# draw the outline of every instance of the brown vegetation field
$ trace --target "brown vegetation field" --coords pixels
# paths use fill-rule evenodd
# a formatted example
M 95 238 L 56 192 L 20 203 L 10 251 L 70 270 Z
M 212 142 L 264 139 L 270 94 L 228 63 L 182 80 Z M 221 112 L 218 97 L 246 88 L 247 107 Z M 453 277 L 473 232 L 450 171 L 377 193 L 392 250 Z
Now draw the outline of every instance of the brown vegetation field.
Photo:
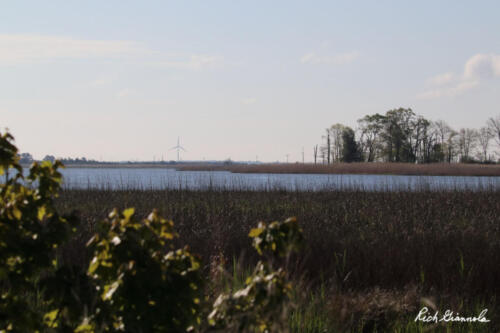
M 237 276 L 236 267 L 250 267 L 257 259 L 251 248 L 248 232 L 259 221 L 281 220 L 295 215 L 304 231 L 306 245 L 302 252 L 291 260 L 288 265 L 294 279 L 301 287 L 298 292 L 305 291 L 310 295 L 302 306 L 304 317 L 311 310 L 312 321 L 323 320 L 320 326 L 335 319 L 337 327 L 350 327 L 354 332 L 360 321 L 395 322 L 401 315 L 411 321 L 424 299 L 440 308 L 476 311 L 478 307 L 486 307 L 497 324 L 500 319 L 495 311 L 500 295 L 500 191 L 490 190 L 477 192 L 463 191 L 370 192 L 362 191 L 291 192 L 283 191 L 253 192 L 247 191 L 127 190 L 69 190 L 65 189 L 56 202 L 62 213 L 77 209 L 83 222 L 82 240 L 87 239 L 97 221 L 103 219 L 112 208 L 135 207 L 139 216 L 144 216 L 157 207 L 163 215 L 173 220 L 180 235 L 179 244 L 189 244 L 193 252 L 201 255 L 207 275 L 213 273 L 213 267 L 222 264 Z M 85 262 L 85 247 L 83 241 L 64 250 L 64 256 L 73 262 Z
M 323 164 L 300 164 L 284 163 L 282 164 L 240 164 L 218 165 L 203 164 L 199 165 L 182 164 L 176 167 L 179 171 L 200 171 L 204 170 L 219 171 L 228 171 L 236 173 L 285 173 L 308 174 L 380 174 L 403 175 L 419 175 L 478 176 L 500 176 L 500 164 L 495 164 L 487 165 L 481 164 L 445 163 L 423 164 L 397 163 L 336 163 L 327 165 Z

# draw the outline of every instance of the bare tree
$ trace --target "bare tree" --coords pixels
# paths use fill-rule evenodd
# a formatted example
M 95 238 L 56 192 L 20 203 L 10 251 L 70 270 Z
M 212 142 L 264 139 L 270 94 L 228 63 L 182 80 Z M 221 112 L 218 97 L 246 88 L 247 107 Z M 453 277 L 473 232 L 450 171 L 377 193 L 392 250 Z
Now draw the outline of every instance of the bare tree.
M 436 130 L 438 139 L 438 144 L 441 145 L 441 148 L 444 154 L 443 161 L 450 163 L 453 158 L 453 153 L 454 149 L 453 144 L 453 137 L 458 134 L 443 120 L 439 120 L 433 123 Z
M 314 164 L 317 164 L 318 149 L 318 145 L 315 145 L 313 149 L 314 155 Z
M 331 146 L 331 142 L 330 133 L 328 129 L 327 128 L 327 160 L 329 165 L 330 163 Z
M 446 138 L 449 132 L 453 131 L 452 130 L 448 124 L 444 121 L 442 120 L 438 120 L 434 122 L 434 125 L 437 130 L 440 141 L 438 142 L 442 143 L 446 142 Z
M 343 132 L 345 128 L 345 126 L 341 124 L 338 123 L 333 125 L 329 128 L 331 143 L 331 148 L 332 146 L 331 152 L 332 162 L 338 162 L 342 159 L 343 139 Z
M 487 155 L 489 143 L 494 136 L 492 131 L 487 127 L 482 127 L 478 132 L 477 136 L 478 140 L 481 150 L 481 157 L 482 161 L 487 161 L 488 159 Z
M 358 120 L 359 129 L 360 133 L 360 139 L 361 147 L 363 152 L 366 157 L 367 162 L 372 162 L 376 160 L 378 152 L 381 147 L 379 135 L 383 129 L 383 124 L 384 116 L 378 114 L 373 115 L 368 115 L 363 118 Z
M 461 161 L 466 161 L 470 159 L 470 154 L 475 147 L 477 138 L 477 130 L 468 128 L 461 128 L 458 134 L 458 143 L 460 151 Z
M 496 116 L 496 118 L 491 117 L 488 121 L 487 123 L 488 127 L 493 135 L 494 135 L 497 142 L 500 146 L 500 114 Z
M 331 136 L 330 129 L 328 128 L 326 128 L 326 135 L 321 138 L 326 139 L 326 141 L 325 145 L 320 148 L 321 152 L 321 153 L 326 155 L 327 163 L 330 164 L 331 150 Z
M 325 164 L 326 148 L 325 146 L 321 146 L 320 149 L 320 155 L 322 160 L 322 164 Z

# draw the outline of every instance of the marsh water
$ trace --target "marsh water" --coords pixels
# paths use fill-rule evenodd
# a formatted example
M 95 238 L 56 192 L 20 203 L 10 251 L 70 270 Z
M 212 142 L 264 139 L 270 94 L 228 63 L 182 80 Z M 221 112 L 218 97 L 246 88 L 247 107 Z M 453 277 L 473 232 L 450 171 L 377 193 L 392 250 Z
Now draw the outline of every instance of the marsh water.
M 444 189 L 448 190 L 459 189 L 481 190 L 488 189 L 500 189 L 500 177 L 448 176 L 411 176 L 403 175 L 315 174 L 276 174 L 254 173 L 233 173 L 225 171 L 178 171 L 174 169 L 160 168 L 68 168 L 62 170 L 65 188 L 72 188 L 85 189 L 89 188 L 106 189 L 176 189 L 204 190 L 208 189 L 225 190 L 291 190 L 310 191 L 344 189 L 354 189 L 379 191 L 396 190 L 437 190 Z

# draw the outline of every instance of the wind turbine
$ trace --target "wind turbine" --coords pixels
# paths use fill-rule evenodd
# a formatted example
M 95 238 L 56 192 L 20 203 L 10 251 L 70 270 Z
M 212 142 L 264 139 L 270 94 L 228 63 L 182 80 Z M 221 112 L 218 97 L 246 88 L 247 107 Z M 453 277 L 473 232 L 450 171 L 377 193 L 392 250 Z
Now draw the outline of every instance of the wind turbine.
M 180 150 L 182 150 L 186 152 L 187 150 L 183 148 L 180 144 L 180 140 L 178 136 L 178 138 L 177 145 L 169 150 L 175 150 L 173 149 L 177 150 L 177 160 L 180 161 Z

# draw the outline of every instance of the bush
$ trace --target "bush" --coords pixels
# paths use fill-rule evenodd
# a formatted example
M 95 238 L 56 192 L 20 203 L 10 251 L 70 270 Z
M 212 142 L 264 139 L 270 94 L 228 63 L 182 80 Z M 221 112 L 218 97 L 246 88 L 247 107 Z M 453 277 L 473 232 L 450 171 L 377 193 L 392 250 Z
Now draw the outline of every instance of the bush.
M 201 322 L 199 305 L 202 298 L 202 279 L 199 268 L 199 262 L 186 248 L 174 250 L 171 242 L 176 235 L 173 229 L 173 222 L 161 218 L 156 212 L 152 212 L 147 219 L 140 222 L 134 221 L 134 209 L 128 209 L 120 214 L 116 210 L 111 213 L 108 220 L 100 225 L 101 229 L 88 244 L 95 247 L 94 255 L 87 272 L 95 281 L 100 297 L 100 301 L 97 307 L 90 327 L 108 331 L 122 331 L 125 327 L 127 331 L 144 332 L 182 331 Z
M 80 300 L 72 296 L 74 286 L 70 284 L 75 276 L 71 276 L 69 267 L 61 266 L 54 252 L 74 233 L 77 220 L 72 216 L 61 217 L 54 208 L 53 201 L 57 194 L 61 181 L 61 175 L 56 169 L 62 165 L 57 162 L 53 165 L 49 162 L 33 163 L 26 178 L 17 156 L 17 149 L 13 144 L 13 138 L 8 132 L 0 136 L 0 175 L 5 175 L 5 181 L 0 188 L 0 284 L 1 288 L 0 313 L 0 330 L 25 331 L 34 331 L 42 329 L 45 323 L 50 327 L 56 318 L 61 324 L 75 317 L 75 313 L 80 311 Z M 69 284 L 70 288 L 64 288 Z

